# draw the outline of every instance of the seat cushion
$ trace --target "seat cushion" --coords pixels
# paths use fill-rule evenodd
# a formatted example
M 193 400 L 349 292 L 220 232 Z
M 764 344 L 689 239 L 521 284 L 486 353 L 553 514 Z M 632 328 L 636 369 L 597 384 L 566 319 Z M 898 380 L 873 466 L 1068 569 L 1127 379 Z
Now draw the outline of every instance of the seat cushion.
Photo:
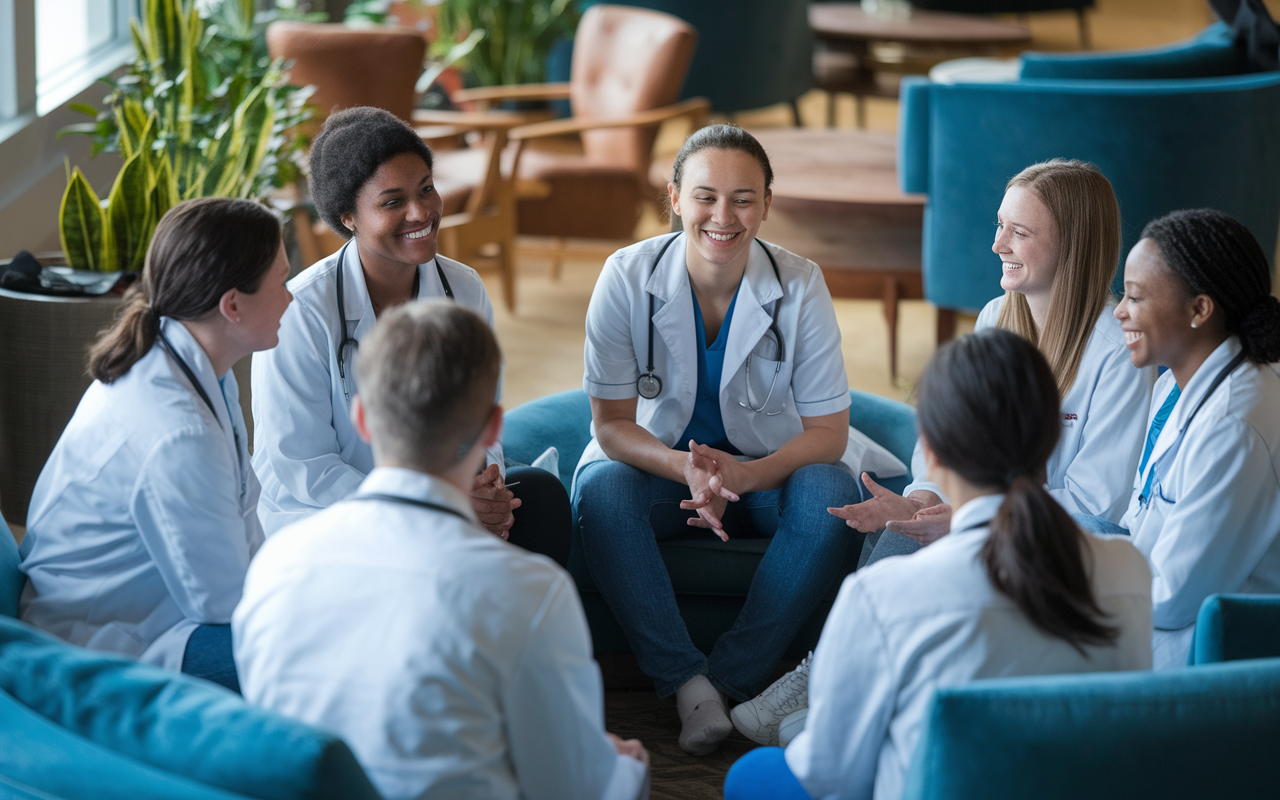
M 32 712 L 101 748 L 174 775 L 235 794 L 267 800 L 380 797 L 344 742 L 336 737 L 291 720 L 250 707 L 239 696 L 203 681 L 138 663 L 128 659 L 74 647 L 15 620 L 0 617 L 0 689 Z
M 519 199 L 517 209 L 518 230 L 520 234 L 597 239 L 630 239 L 641 214 L 640 189 L 633 171 L 623 167 L 590 161 L 582 155 L 528 149 L 521 157 L 519 175 L 521 179 L 541 181 L 551 188 L 547 197 Z

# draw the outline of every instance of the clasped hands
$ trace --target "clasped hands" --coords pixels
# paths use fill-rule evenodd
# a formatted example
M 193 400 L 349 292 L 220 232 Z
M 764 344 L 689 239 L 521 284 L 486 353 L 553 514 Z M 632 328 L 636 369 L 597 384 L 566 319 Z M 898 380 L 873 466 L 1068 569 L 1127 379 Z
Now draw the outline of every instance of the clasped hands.
M 522 501 L 506 488 L 497 464 L 490 464 L 475 477 L 470 497 L 470 501 L 480 523 L 492 533 L 506 540 L 514 521 L 513 511 L 520 506 Z
M 740 498 L 729 486 L 741 489 L 748 483 L 747 467 L 728 453 L 689 440 L 690 451 L 684 466 L 684 476 L 692 497 L 680 503 L 681 509 L 697 511 L 697 516 L 688 519 L 687 524 L 712 530 L 723 541 L 728 541 L 728 536 L 723 527 L 722 518 L 729 501 L 737 502 Z
M 869 533 L 885 529 L 904 535 L 924 545 L 928 545 L 949 532 L 952 508 L 931 491 L 916 491 L 905 497 L 885 489 L 864 472 L 860 477 L 872 496 L 870 500 L 837 508 L 827 508 L 828 512 L 844 520 L 849 527 Z

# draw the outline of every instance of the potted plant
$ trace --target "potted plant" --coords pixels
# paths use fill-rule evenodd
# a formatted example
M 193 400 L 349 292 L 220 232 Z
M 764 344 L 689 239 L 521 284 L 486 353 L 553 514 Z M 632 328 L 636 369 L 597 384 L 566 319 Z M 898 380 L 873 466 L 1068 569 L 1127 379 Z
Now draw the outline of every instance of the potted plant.
M 576 30 L 580 15 L 573 0 L 444 0 L 440 7 L 438 22 L 441 36 L 436 46 L 443 52 L 478 30 L 485 33 L 461 64 L 473 85 L 482 86 L 539 83 L 544 82 L 547 59 L 558 41 L 571 38 Z
M 63 254 L 45 254 L 41 261 L 82 270 L 129 273 L 140 271 L 156 223 L 174 203 L 187 198 L 214 195 L 261 198 L 272 188 L 296 179 L 307 143 L 292 132 L 310 114 L 304 103 L 310 92 L 286 85 L 280 65 L 267 58 L 263 32 L 272 14 L 255 14 L 255 0 L 221 0 L 202 15 L 195 0 L 142 0 L 141 19 L 132 26 L 137 56 L 124 77 L 105 81 L 112 88 L 101 110 L 88 106 L 76 107 L 95 120 L 63 131 L 94 136 L 93 153 L 117 152 L 122 165 L 105 200 L 101 201 L 78 168 L 71 170 L 58 217 Z M 5 517 L 21 523 L 39 472 L 90 381 L 85 370 L 85 349 L 112 320 L 119 304 L 119 295 L 69 298 L 0 291 L 0 368 L 7 379 L 0 383 L 0 509 Z M 247 374 L 241 396 L 247 404 Z

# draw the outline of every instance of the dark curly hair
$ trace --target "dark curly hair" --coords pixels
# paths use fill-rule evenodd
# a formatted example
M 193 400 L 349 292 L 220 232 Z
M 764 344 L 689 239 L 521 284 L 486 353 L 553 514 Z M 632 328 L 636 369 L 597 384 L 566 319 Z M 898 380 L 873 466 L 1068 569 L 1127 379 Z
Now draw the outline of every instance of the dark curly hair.
M 1184 281 L 1191 295 L 1208 295 L 1222 312 L 1227 333 L 1238 335 L 1247 359 L 1259 364 L 1280 361 L 1280 302 L 1271 294 L 1272 276 L 1265 254 L 1254 236 L 1243 224 L 1221 211 L 1203 208 L 1175 211 L 1148 223 L 1142 231 L 1142 238 L 1150 238 L 1156 243 L 1170 269 Z
M 326 120 L 320 133 L 313 141 L 309 156 L 310 188 L 314 202 L 323 221 L 336 233 L 344 238 L 350 239 L 353 233 L 342 224 L 341 216 L 355 211 L 358 192 L 383 163 L 403 153 L 413 153 L 421 156 L 429 169 L 433 168 L 432 152 L 417 133 L 404 121 L 383 109 L 368 107 L 355 107 L 335 113 Z

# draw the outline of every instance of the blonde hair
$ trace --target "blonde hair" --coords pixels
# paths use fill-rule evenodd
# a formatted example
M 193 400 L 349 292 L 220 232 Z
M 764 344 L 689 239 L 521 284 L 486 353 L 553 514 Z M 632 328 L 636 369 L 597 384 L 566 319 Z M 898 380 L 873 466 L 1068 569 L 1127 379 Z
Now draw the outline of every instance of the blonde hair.
M 1007 183 L 1006 191 L 1019 186 L 1032 192 L 1046 205 L 1056 224 L 1060 256 L 1053 282 L 1049 311 L 1042 330 L 1038 330 L 1024 294 L 1008 290 L 996 326 L 1014 332 L 1036 345 L 1047 359 L 1063 397 L 1073 385 L 1093 328 L 1111 296 L 1110 286 L 1118 266 L 1121 244 L 1120 209 L 1110 182 L 1093 163 L 1076 160 L 1054 159 L 1027 167 Z

